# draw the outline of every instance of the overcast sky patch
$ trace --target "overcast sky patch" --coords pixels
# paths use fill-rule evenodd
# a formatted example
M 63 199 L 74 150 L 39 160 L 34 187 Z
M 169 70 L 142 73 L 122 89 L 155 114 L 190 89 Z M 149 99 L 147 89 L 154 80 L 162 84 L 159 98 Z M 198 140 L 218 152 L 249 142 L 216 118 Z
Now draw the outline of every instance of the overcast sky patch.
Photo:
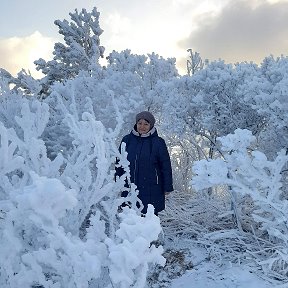
M 210 12 L 199 18 L 198 29 L 193 31 L 189 37 L 179 42 L 180 48 L 191 48 L 195 51 L 199 52 L 202 58 L 212 60 L 223 59 L 228 63 L 234 63 L 244 61 L 252 61 L 259 63 L 267 56 L 271 54 L 278 56 L 287 53 L 288 47 L 287 37 L 288 29 L 288 2 L 280 2 L 272 4 L 267 2 L 258 1 L 256 5 L 250 1 L 232 1 L 216 16 L 212 16 Z

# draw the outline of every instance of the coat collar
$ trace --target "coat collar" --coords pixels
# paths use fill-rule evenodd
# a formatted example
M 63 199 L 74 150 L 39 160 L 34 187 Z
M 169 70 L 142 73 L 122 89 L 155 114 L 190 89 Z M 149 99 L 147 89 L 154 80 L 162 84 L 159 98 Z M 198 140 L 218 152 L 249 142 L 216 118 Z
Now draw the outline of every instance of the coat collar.
M 143 138 L 148 137 L 156 133 L 156 129 L 154 126 L 148 133 L 144 134 L 140 134 L 136 131 L 135 127 L 136 129 L 135 125 L 133 129 L 132 128 L 132 133 L 136 136 Z

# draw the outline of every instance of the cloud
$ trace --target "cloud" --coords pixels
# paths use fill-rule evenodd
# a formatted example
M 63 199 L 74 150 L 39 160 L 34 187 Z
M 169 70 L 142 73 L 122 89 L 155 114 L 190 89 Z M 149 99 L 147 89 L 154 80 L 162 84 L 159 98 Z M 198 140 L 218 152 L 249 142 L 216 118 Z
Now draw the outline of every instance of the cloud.
M 3 68 L 15 76 L 22 68 L 26 70 L 30 70 L 31 74 L 35 77 L 41 77 L 41 72 L 35 70 L 35 66 L 33 62 L 41 58 L 49 61 L 52 57 L 52 53 L 54 45 L 52 38 L 45 37 L 37 31 L 29 36 L 25 37 L 13 37 L 4 39 L 0 39 L 0 67 Z
M 287 1 L 255 1 L 243 0 L 232 1 L 226 5 L 217 16 L 207 13 L 198 18 L 198 29 L 191 32 L 189 37 L 179 42 L 179 46 L 186 49 L 191 48 L 195 51 L 199 52 L 203 58 L 208 58 L 209 60 L 222 59 L 229 63 L 233 63 L 243 61 L 252 61 L 259 63 L 267 56 L 271 54 L 277 56 L 287 53 L 288 49 L 287 32 L 288 34 L 288 5 Z
M 113 34 L 118 34 L 125 33 L 130 30 L 131 24 L 129 18 L 125 17 L 122 17 L 119 13 L 115 12 L 114 13 L 107 15 L 109 16 L 105 19 L 105 23 L 106 23 L 108 27 L 110 27 L 112 35 Z

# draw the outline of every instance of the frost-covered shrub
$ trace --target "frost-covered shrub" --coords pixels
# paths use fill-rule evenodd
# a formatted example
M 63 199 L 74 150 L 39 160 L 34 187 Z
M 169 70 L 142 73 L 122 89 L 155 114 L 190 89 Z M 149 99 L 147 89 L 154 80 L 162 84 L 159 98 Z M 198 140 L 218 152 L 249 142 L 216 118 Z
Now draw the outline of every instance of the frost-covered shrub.
M 259 254 L 258 264 L 262 265 L 265 270 L 285 276 L 287 276 L 286 268 L 287 264 L 286 252 L 288 247 L 288 228 L 287 209 L 288 201 L 283 193 L 282 186 L 283 177 L 282 172 L 283 166 L 287 163 L 288 157 L 284 151 L 280 151 L 277 156 L 273 161 L 269 161 L 265 155 L 261 152 L 256 150 L 252 151 L 248 149 L 255 140 L 255 138 L 250 131 L 237 129 L 235 133 L 217 139 L 221 142 L 223 152 L 225 159 L 218 159 L 206 161 L 204 160 L 194 163 L 193 170 L 195 175 L 192 181 L 193 187 L 199 191 L 222 184 L 226 185 L 231 194 L 232 207 L 240 230 L 243 234 L 243 229 L 247 232 L 253 233 L 255 237 L 261 239 L 258 243 L 263 241 L 267 250 L 267 240 L 270 244 L 270 251 L 263 253 L 260 251 L 264 248 L 259 243 L 258 250 L 254 247 L 254 255 Z
M 64 84 L 60 84 L 54 85 L 53 91 L 49 97 L 45 99 L 45 103 L 49 104 L 50 110 L 50 118 L 43 136 L 48 149 L 49 155 L 53 159 L 60 150 L 64 155 L 68 154 L 71 149 L 72 138 L 69 135 L 69 128 L 64 116 L 68 113 L 72 114 L 75 119 L 81 119 L 83 113 L 88 112 L 94 115 L 97 120 L 102 122 L 105 127 L 113 129 L 117 126 L 117 119 L 115 115 L 120 112 L 125 122 L 121 126 L 122 131 L 125 130 L 125 134 L 131 128 L 134 118 L 134 114 L 142 102 L 139 89 L 140 84 L 138 80 L 139 77 L 128 72 L 126 73 L 115 72 L 111 73 L 103 71 L 103 77 L 92 77 L 88 74 L 84 72 L 82 73 L 72 81 L 68 81 Z
M 29 174 L 31 170 L 40 175 L 51 177 L 56 177 L 60 175 L 59 168 L 63 162 L 62 156 L 59 154 L 52 162 L 47 156 L 45 142 L 40 138 L 49 117 L 48 106 L 38 101 L 29 101 L 24 98 L 21 102 L 22 106 L 18 116 L 15 116 L 15 122 L 18 125 L 17 134 L 13 128 L 6 128 L 2 122 L 0 122 L 0 134 L 1 144 L 0 148 L 1 152 L 0 177 L 0 188 L 1 194 L 0 199 L 9 198 L 9 192 L 15 188 L 22 188 L 28 184 L 29 184 Z M 13 105 L 13 101 L 8 104 Z
M 136 187 L 131 185 L 129 200 L 132 204 L 132 209 L 125 209 L 121 212 L 119 208 L 123 201 L 120 196 L 127 174 L 122 175 L 115 183 L 113 166 L 117 156 L 129 174 L 127 158 L 119 153 L 118 146 L 115 141 L 122 126 L 121 114 L 116 109 L 117 125 L 112 129 L 106 129 L 89 108 L 79 117 L 78 113 L 73 113 L 73 105 L 66 110 L 64 116 L 72 142 L 70 152 L 64 157 L 60 153 L 52 160 L 48 158 L 45 144 L 41 137 L 49 117 L 48 105 L 35 100 L 29 101 L 22 102 L 20 114 L 14 119 L 22 132 L 17 134 L 13 128 L 6 128 L 0 121 L 0 239 L 1 243 L 0 272 L 0 287 L 65 287 L 92 287 L 96 285 L 102 287 L 127 287 L 127 283 L 131 283 L 137 287 L 144 287 L 149 263 L 163 264 L 165 260 L 161 255 L 163 249 L 150 246 L 151 241 L 156 240 L 161 230 L 159 218 L 155 216 L 151 206 L 146 217 L 141 217 L 140 209 L 136 209 L 137 193 Z M 127 263 L 122 272 L 121 277 L 117 276 L 118 259 L 122 259 Z M 89 215 L 89 226 L 85 234 L 81 233 L 87 215 Z M 140 250 L 142 256 L 138 258 Z
M 22 106 L 24 101 L 28 101 L 22 93 L 18 93 L 12 90 L 11 91 L 7 82 L 6 84 L 4 80 L 3 79 L 0 83 L 0 121 L 4 124 L 6 128 L 13 128 L 17 133 L 19 135 L 23 132 L 17 124 L 14 117 L 17 115 L 19 116 L 20 115 Z
M 163 266 L 166 260 L 160 255 L 163 251 L 162 246 L 156 248 L 153 244 L 150 248 L 150 243 L 155 239 L 157 239 L 160 232 L 161 232 L 160 219 L 154 215 L 154 207 L 149 204 L 146 216 L 142 217 L 132 209 L 125 207 L 123 213 L 119 214 L 122 221 L 116 233 L 116 239 L 114 242 L 109 239 L 105 240 L 109 250 L 109 260 L 111 261 L 110 270 L 110 275 L 113 282 L 122 288 L 131 287 L 144 287 L 146 282 L 146 276 L 149 268 L 148 263 L 155 263 Z
M 275 158 L 278 151 L 282 149 L 287 149 L 287 139 L 288 135 L 287 118 L 287 92 L 288 58 L 284 56 L 274 58 L 273 55 L 265 58 L 261 64 L 257 69 L 256 73 L 246 73 L 243 83 L 239 89 L 239 91 L 246 103 L 260 115 L 263 120 L 261 132 L 257 140 L 260 148 L 266 154 L 269 159 Z

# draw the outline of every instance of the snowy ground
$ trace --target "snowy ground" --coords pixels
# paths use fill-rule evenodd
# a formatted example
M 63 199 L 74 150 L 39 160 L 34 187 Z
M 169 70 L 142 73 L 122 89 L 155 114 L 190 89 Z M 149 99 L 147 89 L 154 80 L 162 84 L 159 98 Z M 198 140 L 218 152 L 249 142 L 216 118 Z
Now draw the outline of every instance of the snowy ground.
M 205 249 L 201 249 L 196 247 L 190 247 L 189 253 L 185 255 L 185 263 L 187 268 L 187 263 L 192 263 L 192 269 L 188 270 L 180 277 L 174 276 L 181 273 L 179 266 L 184 263 L 182 258 L 176 263 L 177 261 L 166 258 L 168 261 L 172 261 L 167 265 L 171 268 L 165 267 L 162 272 L 166 276 L 160 274 L 158 280 L 166 278 L 166 284 L 160 281 L 159 283 L 151 287 L 188 288 L 269 288 L 273 287 L 282 288 L 288 288 L 287 284 L 282 285 L 278 282 L 274 284 L 267 280 L 261 272 L 256 273 L 256 268 L 242 265 L 237 265 L 229 263 L 219 265 L 208 258 Z M 168 249 L 172 249 L 172 243 L 171 243 Z M 177 249 L 175 245 L 173 249 Z M 183 250 L 183 247 L 179 248 Z M 187 245 L 185 245 L 187 249 Z
M 206 263 L 187 272 L 179 278 L 172 281 L 171 288 L 188 288 L 192 287 L 203 288 L 255 288 L 271 288 L 271 284 L 265 281 L 254 274 L 248 269 L 244 267 L 235 266 L 233 267 L 218 267 L 212 263 Z

